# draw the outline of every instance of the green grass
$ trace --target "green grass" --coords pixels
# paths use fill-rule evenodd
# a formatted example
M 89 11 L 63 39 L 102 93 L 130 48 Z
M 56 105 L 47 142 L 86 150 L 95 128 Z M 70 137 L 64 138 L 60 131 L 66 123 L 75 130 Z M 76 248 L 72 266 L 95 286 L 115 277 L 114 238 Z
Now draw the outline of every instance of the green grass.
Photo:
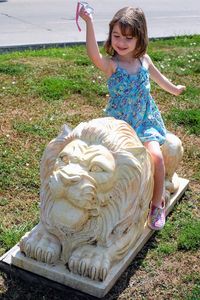
M 8 199 L 4 198 L 0 198 L 0 206 L 4 206 L 8 204 L 9 203 Z
M 192 290 L 184 299 L 185 300 L 199 300 L 200 298 L 200 284 L 197 284 Z
M 176 108 L 172 108 L 174 109 L 171 109 L 168 115 L 168 119 L 169 119 L 173 122 L 178 126 L 183 126 L 187 130 L 189 134 L 193 134 L 200 135 L 200 108 L 198 109 L 188 109 L 180 110 Z
M 159 255 L 163 256 L 164 255 L 169 255 L 174 253 L 178 251 L 195 251 L 200 249 L 200 220 L 196 218 L 192 215 L 192 211 L 189 205 L 184 205 L 180 204 L 178 208 L 183 210 L 181 211 L 175 210 L 175 214 L 173 215 L 173 219 L 169 218 L 163 230 L 158 233 L 156 241 L 156 247 L 155 252 Z M 190 214 L 187 213 L 190 212 Z
M 2 248 L 0 248 L 0 251 L 4 250 L 5 251 L 9 250 L 14 245 L 18 243 L 20 239 L 26 232 L 31 230 L 33 225 L 32 222 L 31 223 L 20 225 L 13 225 L 12 227 L 8 228 L 1 226 L 0 227 L 0 244 Z
M 80 123 L 103 115 L 103 109 L 107 102 L 107 88 L 105 76 L 90 63 L 84 45 L 71 47 L 7 53 L 0 55 L 0 130 L 0 236 L 0 254 L 2 254 L 17 243 L 23 234 L 37 224 L 39 216 L 39 210 L 38 206 L 40 182 L 39 171 L 39 165 L 42 154 L 49 141 L 57 136 L 62 125 L 66 123 L 72 128 Z M 194 258 L 200 248 L 199 191 L 200 169 L 199 165 L 200 155 L 199 145 L 200 129 L 200 91 L 199 84 L 200 62 L 200 35 L 186 37 L 179 37 L 172 39 L 155 39 L 149 43 L 149 53 L 158 68 L 170 79 L 177 84 L 187 85 L 186 91 L 178 97 L 169 94 L 160 89 L 156 84 L 152 83 L 152 94 L 160 109 L 166 123 L 167 128 L 179 136 L 183 142 L 184 150 L 184 158 L 177 172 L 182 176 L 188 178 L 191 182 L 191 189 L 177 206 L 169 217 L 163 230 L 155 235 L 155 241 L 150 245 L 149 254 L 141 263 L 141 267 L 148 273 L 156 275 L 158 267 L 162 268 L 163 260 L 172 258 L 176 255 L 184 260 L 185 255 L 190 255 Z M 195 299 L 199 292 L 199 278 L 195 273 L 190 274 L 187 269 L 183 279 L 181 285 L 191 284 L 191 289 L 184 294 L 187 300 Z M 179 299 L 183 299 L 183 293 L 178 286 Z M 156 265 L 156 269 L 152 268 L 152 264 Z
M 94 93 L 98 96 L 105 96 L 107 92 L 107 89 L 105 85 L 101 86 L 99 86 L 99 84 L 94 81 L 92 84 L 83 76 L 81 78 L 80 74 L 77 78 L 75 76 L 68 79 L 67 76 L 63 77 L 47 77 L 42 80 L 38 85 L 38 94 L 45 100 L 49 101 L 62 100 L 69 96 L 69 95 L 76 94 L 80 94 L 84 96 L 89 98 L 94 95 Z
M 194 251 L 199 249 L 200 247 L 200 220 L 196 219 L 190 219 L 188 220 L 184 220 L 181 227 L 180 233 L 177 239 L 177 249 L 180 250 L 186 250 L 184 251 L 190 250 Z
M 153 256 L 157 255 L 157 260 L 161 257 L 172 255 L 179 251 L 192 251 L 194 252 L 200 249 L 200 221 L 198 217 L 193 214 L 193 210 L 197 207 L 189 201 L 185 201 L 187 202 L 180 203 L 175 208 L 174 213 L 168 217 L 167 216 L 167 221 L 163 230 L 159 231 L 156 236 L 155 244 L 154 245 L 155 247 L 152 253 Z M 186 192 L 186 197 L 190 198 L 190 192 Z
M 0 143 L 1 150 L 0 173 L 2 180 L 0 186 L 2 192 L 7 191 L 11 188 L 17 187 L 28 192 L 39 188 L 39 161 L 46 144 L 58 133 L 62 124 L 67 123 L 72 127 L 83 121 L 96 116 L 102 116 L 102 110 L 107 100 L 107 92 L 106 79 L 100 71 L 93 67 L 88 58 L 84 46 L 74 46 L 60 49 L 60 48 L 8 53 L 0 56 L 0 75 L 2 86 L 0 98 L 2 110 L 6 114 L 3 123 L 6 129 Z M 199 88 L 198 80 L 200 52 L 198 46 L 200 36 L 192 36 L 172 39 L 154 40 L 149 44 L 149 52 L 155 62 L 162 71 L 168 73 L 169 78 L 173 79 L 175 82 L 188 85 L 185 93 L 177 98 L 161 91 L 154 83 L 152 93 L 156 97 L 159 92 L 162 96 L 159 102 L 167 107 L 167 112 L 163 114 L 168 125 L 174 129 L 183 128 L 187 134 L 199 135 L 200 129 Z M 171 253 L 177 249 L 166 240 L 158 251 L 165 253 Z M 194 158 L 196 152 L 188 147 L 187 154 Z M 199 171 L 195 169 L 193 177 L 199 178 Z M 176 103 L 175 107 L 169 103 Z M 200 158 L 198 153 L 196 159 Z
M 5 142 L 3 144 L 4 148 L 1 154 L 0 167 L 0 175 L 1 179 L 0 186 L 0 191 L 7 190 L 18 187 L 19 188 L 24 188 L 27 190 L 39 189 L 38 175 L 39 166 L 38 168 L 38 162 L 40 155 L 36 156 L 36 152 L 32 158 L 30 152 L 23 149 L 20 150 L 19 148 L 12 148 Z
M 17 121 L 13 123 L 13 129 L 17 131 L 19 133 L 23 133 L 28 135 L 30 134 L 35 136 L 46 137 L 51 137 L 54 132 L 53 128 L 52 127 L 46 128 L 45 123 L 46 122 L 41 122 L 39 125 L 38 123 L 32 124 L 29 122 L 21 122 Z
M 29 71 L 28 65 L 27 67 L 26 65 L 19 63 L 14 64 L 6 63 L 2 63 L 4 64 L 0 64 L 0 73 L 12 76 L 17 76 L 21 75 L 20 76 L 24 74 Z

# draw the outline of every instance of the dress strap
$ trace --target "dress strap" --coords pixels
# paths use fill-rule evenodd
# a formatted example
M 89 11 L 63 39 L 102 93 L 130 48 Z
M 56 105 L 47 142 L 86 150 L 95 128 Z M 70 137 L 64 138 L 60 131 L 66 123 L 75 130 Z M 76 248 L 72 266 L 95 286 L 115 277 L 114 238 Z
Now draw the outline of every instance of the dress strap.
M 115 61 L 117 65 L 118 68 L 119 66 L 119 60 L 117 56 L 116 55 Z
M 138 58 L 141 65 L 142 67 L 143 63 L 141 58 Z

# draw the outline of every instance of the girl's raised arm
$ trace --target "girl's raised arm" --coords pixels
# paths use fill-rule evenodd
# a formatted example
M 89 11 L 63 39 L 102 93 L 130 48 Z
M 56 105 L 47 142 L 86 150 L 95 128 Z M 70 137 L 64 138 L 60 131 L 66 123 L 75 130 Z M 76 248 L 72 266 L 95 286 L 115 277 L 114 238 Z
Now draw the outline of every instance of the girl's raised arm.
M 88 55 L 92 62 L 101 70 L 108 76 L 110 76 L 112 72 L 111 70 L 112 66 L 111 59 L 105 57 L 100 53 L 98 45 L 96 39 L 94 29 L 92 16 L 88 14 L 84 7 L 82 5 L 82 7 L 79 14 L 82 19 L 86 22 L 86 46 Z
M 185 86 L 181 85 L 175 85 L 160 72 L 153 63 L 151 59 L 148 55 L 145 55 L 145 58 L 147 62 L 151 79 L 155 81 L 159 86 L 168 92 L 172 94 L 177 96 L 183 92 L 186 88 Z

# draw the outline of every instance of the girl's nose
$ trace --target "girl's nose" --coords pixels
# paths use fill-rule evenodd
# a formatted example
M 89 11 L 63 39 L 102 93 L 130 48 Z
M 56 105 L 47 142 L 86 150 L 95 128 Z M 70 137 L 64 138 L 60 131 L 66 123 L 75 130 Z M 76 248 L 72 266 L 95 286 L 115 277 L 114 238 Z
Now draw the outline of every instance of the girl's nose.
M 121 37 L 118 42 L 119 47 L 120 46 L 124 46 L 126 41 L 124 37 Z

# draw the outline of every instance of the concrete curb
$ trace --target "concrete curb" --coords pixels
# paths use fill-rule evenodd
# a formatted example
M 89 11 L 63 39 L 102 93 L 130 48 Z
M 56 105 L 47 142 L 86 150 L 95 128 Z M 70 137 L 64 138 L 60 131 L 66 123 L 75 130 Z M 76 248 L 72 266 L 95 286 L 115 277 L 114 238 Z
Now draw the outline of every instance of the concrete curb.
M 50 43 L 30 44 L 18 45 L 4 46 L 0 46 L 0 54 L 1 54 L 18 51 L 35 50 L 45 49 L 54 48 L 62 48 L 66 47 L 71 46 L 85 45 L 85 41 L 79 41 L 75 42 L 66 42 Z M 160 40 L 173 39 L 181 37 L 189 37 L 194 35 L 192 34 L 193 35 L 189 35 L 171 36 L 159 37 L 153 38 L 155 37 L 149 38 L 149 41 Z M 104 41 L 98 41 L 99 46 L 104 44 Z
M 52 48 L 63 48 L 69 46 L 83 45 L 86 43 L 84 42 L 69 42 L 65 43 L 60 42 L 62 43 L 53 43 L 35 44 L 19 45 L 5 46 L 1 46 L 0 49 L 0 54 L 17 51 L 35 50 L 45 49 Z

